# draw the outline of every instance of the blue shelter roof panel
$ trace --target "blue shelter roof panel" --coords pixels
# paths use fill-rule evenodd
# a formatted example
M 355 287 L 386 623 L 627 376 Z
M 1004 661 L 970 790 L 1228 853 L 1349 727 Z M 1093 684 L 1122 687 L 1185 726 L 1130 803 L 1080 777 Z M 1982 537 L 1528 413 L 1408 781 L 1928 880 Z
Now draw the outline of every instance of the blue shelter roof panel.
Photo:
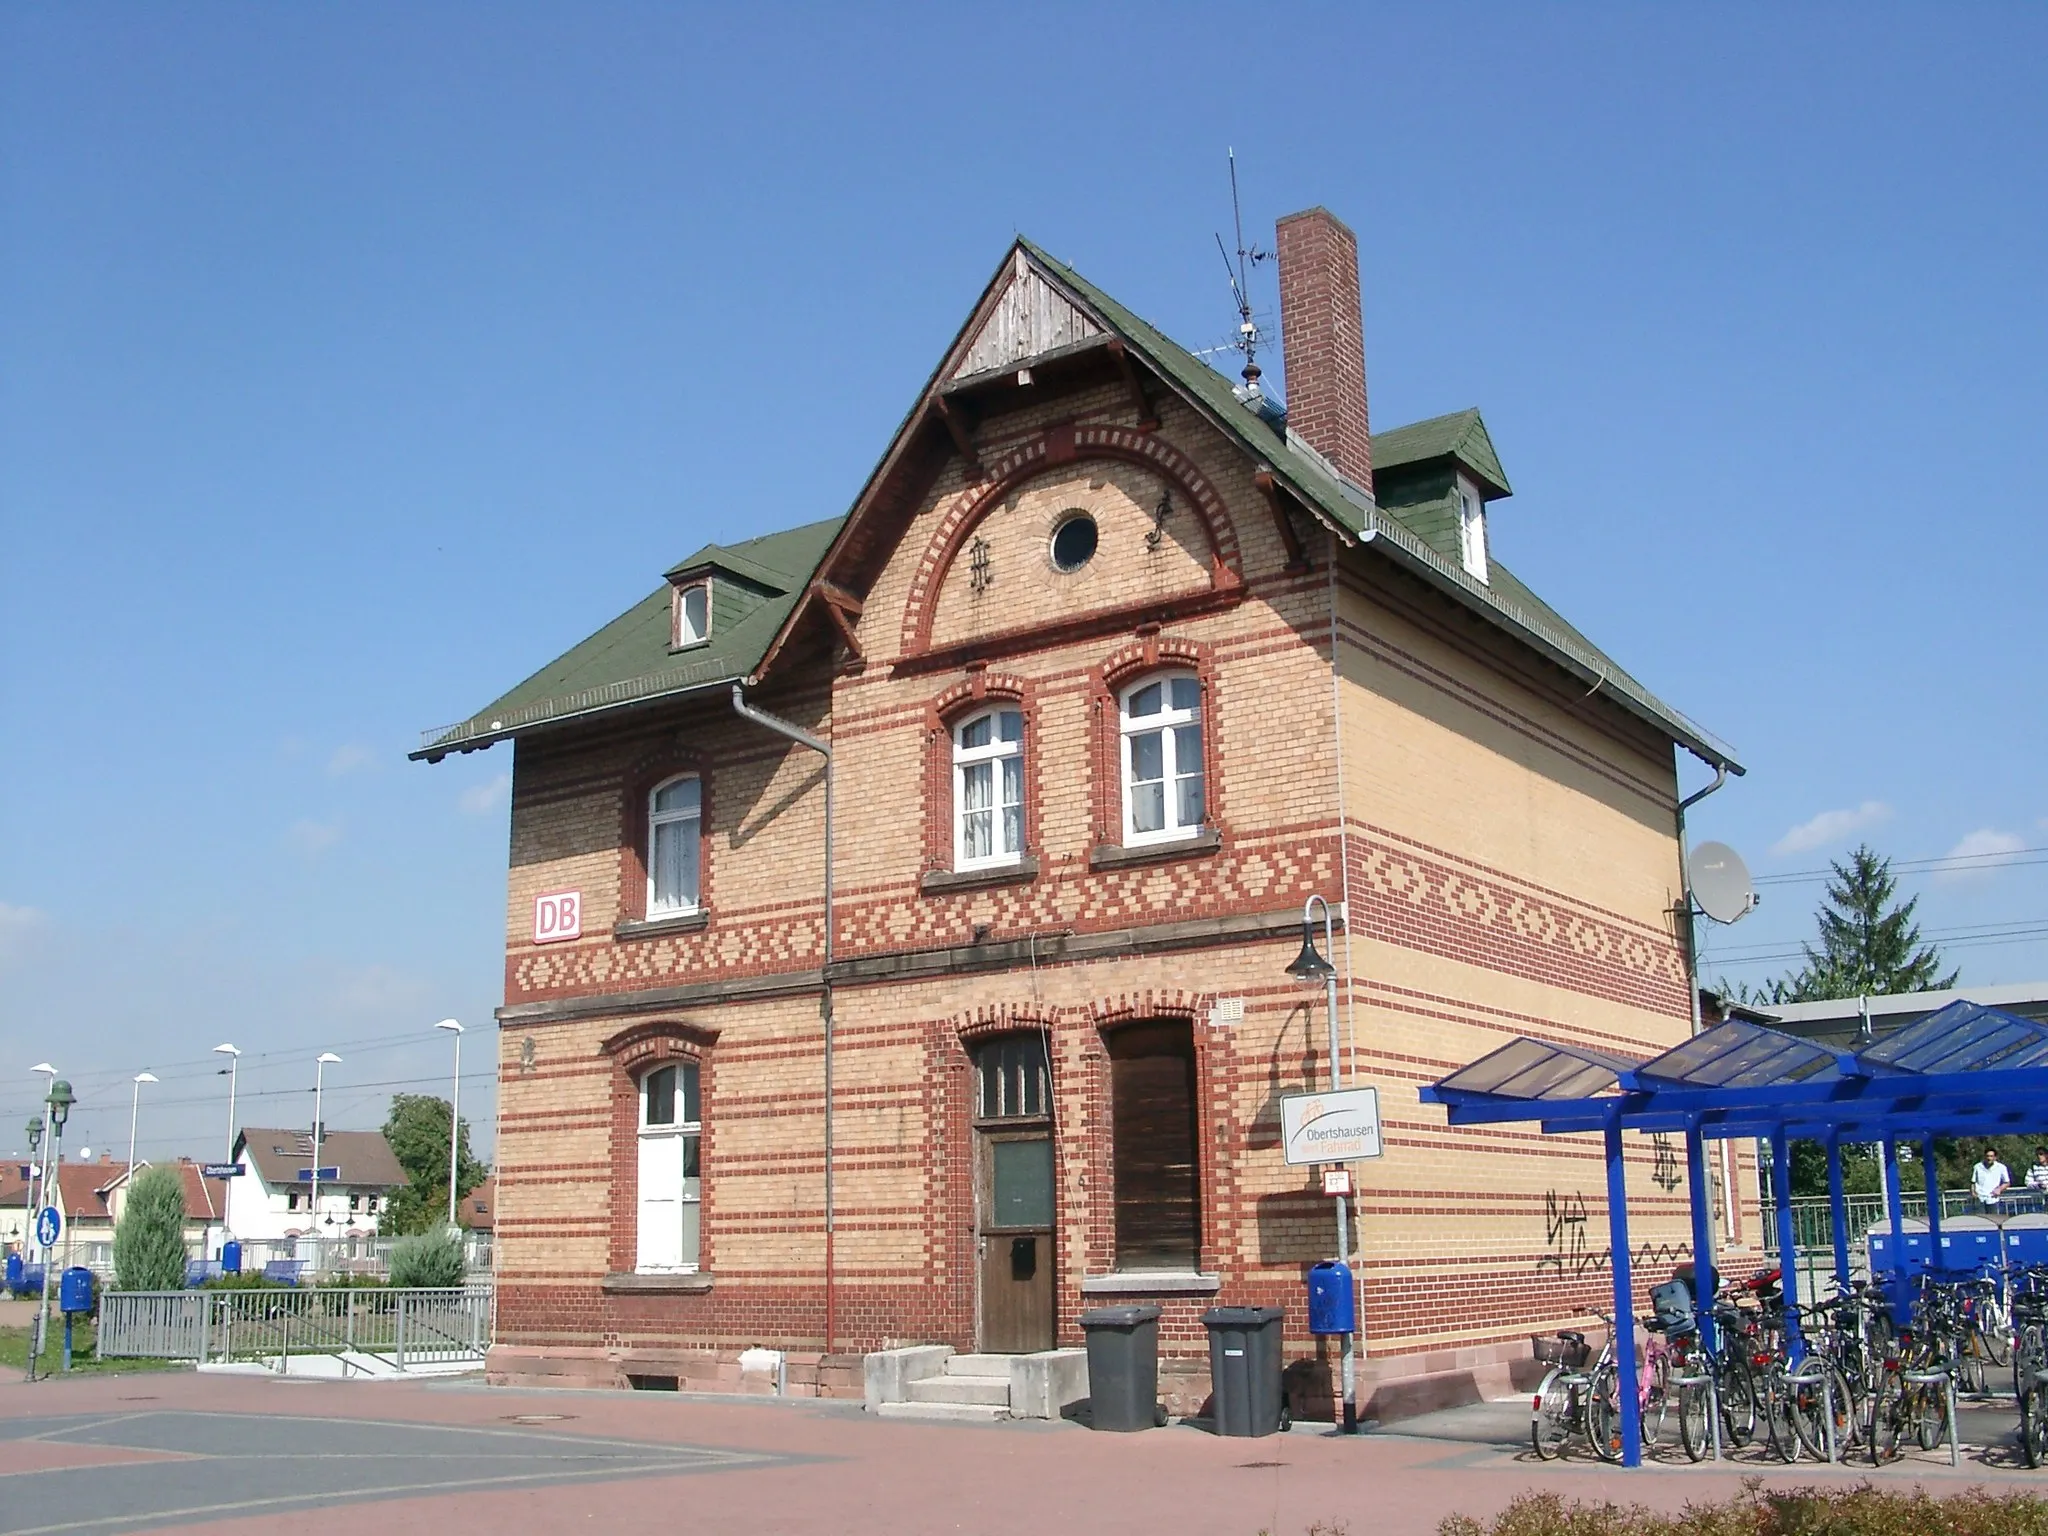
M 1573 1099 L 1616 1091 L 1620 1074 L 1638 1066 L 1637 1060 L 1581 1046 L 1559 1044 L 1522 1036 L 1435 1084 L 1441 1092 L 1475 1094 L 1526 1100 Z
M 1733 1019 L 1716 1026 L 1641 1065 L 1630 1078 L 1630 1086 L 1728 1088 L 1774 1086 L 1838 1078 L 1841 1074 L 1835 1053 L 1817 1044 L 1753 1023 Z
M 2048 1060 L 2048 1027 L 2019 1016 L 1960 999 L 1858 1053 L 1859 1060 L 1895 1070 L 1926 1074 L 1968 1072 L 2039 1065 Z

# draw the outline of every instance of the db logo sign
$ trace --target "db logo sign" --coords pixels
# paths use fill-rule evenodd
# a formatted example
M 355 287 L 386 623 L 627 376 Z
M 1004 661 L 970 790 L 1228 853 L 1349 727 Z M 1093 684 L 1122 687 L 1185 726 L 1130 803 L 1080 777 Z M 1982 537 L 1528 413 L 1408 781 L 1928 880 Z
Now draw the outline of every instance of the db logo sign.
M 579 890 L 544 894 L 536 897 L 534 913 L 534 942 L 543 943 L 577 939 L 580 935 L 581 914 Z

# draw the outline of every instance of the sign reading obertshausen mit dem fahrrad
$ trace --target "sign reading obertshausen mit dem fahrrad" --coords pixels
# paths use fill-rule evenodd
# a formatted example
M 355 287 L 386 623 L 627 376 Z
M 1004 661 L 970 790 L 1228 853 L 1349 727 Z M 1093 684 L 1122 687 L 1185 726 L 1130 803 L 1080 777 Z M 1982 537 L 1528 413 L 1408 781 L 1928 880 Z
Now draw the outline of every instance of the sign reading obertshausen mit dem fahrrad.
M 1382 1149 L 1377 1090 L 1370 1087 L 1289 1095 L 1282 1097 L 1283 1136 L 1287 1164 L 1293 1165 L 1341 1162 L 1382 1156 Z

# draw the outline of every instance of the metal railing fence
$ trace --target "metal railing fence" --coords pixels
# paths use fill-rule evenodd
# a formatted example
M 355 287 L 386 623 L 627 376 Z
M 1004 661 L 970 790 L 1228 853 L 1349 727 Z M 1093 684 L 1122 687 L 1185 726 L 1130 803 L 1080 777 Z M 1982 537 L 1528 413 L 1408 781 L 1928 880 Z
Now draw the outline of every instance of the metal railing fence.
M 1826 1196 L 1794 1197 L 1791 1203 L 1796 1245 L 1801 1251 L 1832 1249 L 1831 1201 Z M 1846 1195 L 1847 1225 L 1852 1243 L 1861 1243 L 1870 1228 L 1887 1225 L 1889 1219 L 1884 1196 L 1876 1192 Z M 1971 1190 L 1942 1191 L 1942 1214 L 1944 1221 L 1982 1211 Z M 1762 1202 L 1763 1246 L 1768 1253 L 1777 1253 L 1778 1237 L 1775 1203 L 1767 1198 Z M 2009 1215 L 2048 1209 L 2036 1192 L 2008 1196 L 2000 1205 Z M 1924 1191 L 1912 1193 L 1900 1192 L 1903 1218 L 1924 1223 L 1927 1216 L 1927 1202 Z
M 139 1357 L 218 1362 L 241 1360 L 284 1363 L 294 1355 L 352 1355 L 401 1371 L 414 1366 L 482 1360 L 490 1341 L 491 1294 L 480 1289 L 267 1288 L 149 1293 L 108 1292 L 101 1295 L 97 1351 L 102 1357 Z

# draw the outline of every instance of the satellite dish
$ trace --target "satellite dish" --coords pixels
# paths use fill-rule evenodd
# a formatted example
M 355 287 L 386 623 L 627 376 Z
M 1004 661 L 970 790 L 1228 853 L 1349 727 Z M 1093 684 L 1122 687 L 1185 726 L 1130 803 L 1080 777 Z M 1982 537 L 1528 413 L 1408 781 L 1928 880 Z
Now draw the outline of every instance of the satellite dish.
M 1711 919 L 1722 924 L 1732 924 L 1747 914 L 1757 902 L 1749 873 L 1743 860 L 1733 848 L 1718 842 L 1705 842 L 1692 849 L 1687 862 L 1687 877 L 1691 895 L 1700 910 Z

